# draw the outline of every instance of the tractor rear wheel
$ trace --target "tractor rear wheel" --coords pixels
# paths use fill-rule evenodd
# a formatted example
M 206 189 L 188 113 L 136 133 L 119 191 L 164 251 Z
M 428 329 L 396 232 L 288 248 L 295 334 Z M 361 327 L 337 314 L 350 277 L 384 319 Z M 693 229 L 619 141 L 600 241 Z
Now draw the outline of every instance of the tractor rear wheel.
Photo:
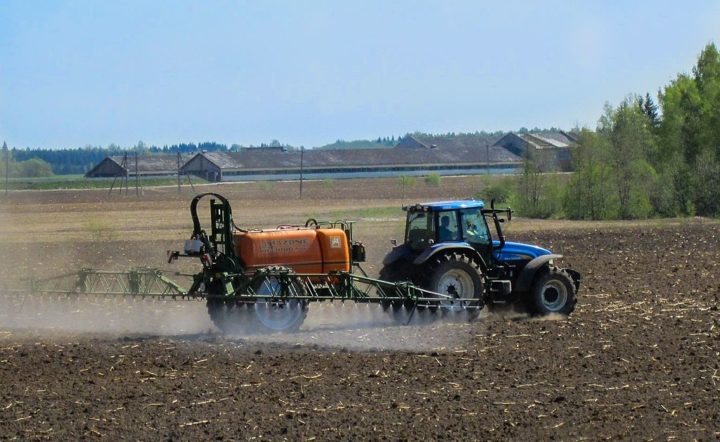
M 308 309 L 308 301 L 304 299 L 282 298 L 267 297 L 257 299 L 253 306 L 255 317 L 259 326 L 266 332 L 294 332 L 298 330 L 303 323 L 307 315 Z M 280 282 L 277 277 L 271 276 L 261 281 L 255 289 L 256 295 L 266 296 L 280 293 Z M 304 285 L 299 281 L 293 281 L 291 289 L 292 293 L 305 294 Z
M 432 262 L 429 269 L 430 280 L 426 288 L 444 296 L 430 306 L 430 311 L 440 308 L 446 314 L 453 314 L 464 313 L 469 320 L 477 319 L 484 304 L 484 293 L 485 281 L 479 264 L 465 254 L 453 252 L 438 256 Z
M 575 287 L 571 278 L 565 270 L 558 269 L 553 267 L 537 279 L 533 286 L 531 293 L 531 303 L 533 312 L 540 316 L 545 316 L 551 314 L 569 315 L 574 309 L 576 302 L 576 296 Z

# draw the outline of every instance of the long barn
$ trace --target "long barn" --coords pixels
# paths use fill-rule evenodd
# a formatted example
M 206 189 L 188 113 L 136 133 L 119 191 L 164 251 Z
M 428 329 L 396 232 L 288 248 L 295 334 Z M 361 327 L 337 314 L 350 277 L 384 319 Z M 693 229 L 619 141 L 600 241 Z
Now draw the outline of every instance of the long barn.
M 280 179 L 296 179 L 302 171 L 304 177 L 311 179 L 396 176 L 403 175 L 424 175 L 434 172 L 442 175 L 455 174 L 473 174 L 486 172 L 490 170 L 510 172 L 515 171 L 522 162 L 522 158 L 500 146 L 442 148 L 436 145 L 427 145 L 413 138 L 415 144 L 401 144 L 393 148 L 379 149 L 344 149 L 330 150 L 318 149 L 301 151 L 297 150 L 265 149 L 245 149 L 236 153 L 206 152 L 196 154 L 181 168 L 182 172 L 196 175 L 209 181 L 222 181 Z
M 564 132 L 544 134 L 519 134 L 509 133 L 499 138 L 486 135 L 406 136 L 394 147 L 370 149 L 311 149 L 305 150 L 277 148 L 243 148 L 238 152 L 201 152 L 194 155 L 182 155 L 179 169 L 176 155 L 140 155 L 136 167 L 134 155 L 107 157 L 85 175 L 90 178 L 134 176 L 147 177 L 174 176 L 178 174 L 191 174 L 212 182 L 229 181 L 297 179 L 301 173 L 308 179 L 371 177 L 418 176 L 434 173 L 441 175 L 497 173 L 514 173 L 520 170 L 528 157 L 535 160 L 543 171 L 570 170 L 572 149 L 576 144 L 576 137 Z
M 176 176 L 179 170 L 177 154 L 141 155 L 137 156 L 137 165 L 136 158 L 132 153 L 124 156 L 108 156 L 85 174 L 85 178 L 106 178 L 123 177 L 128 176 L 133 177 L 137 175 L 141 177 L 159 177 Z M 181 155 L 179 163 L 180 167 L 186 163 L 191 157 L 190 155 Z

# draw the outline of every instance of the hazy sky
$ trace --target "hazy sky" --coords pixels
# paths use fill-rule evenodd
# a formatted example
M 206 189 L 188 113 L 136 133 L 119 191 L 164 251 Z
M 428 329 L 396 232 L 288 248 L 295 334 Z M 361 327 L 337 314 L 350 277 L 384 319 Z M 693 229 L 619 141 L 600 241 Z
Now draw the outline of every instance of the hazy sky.
M 277 139 L 294 145 L 316 146 L 335 141 L 405 134 L 412 131 L 443 132 L 511 130 L 523 127 L 594 127 L 606 101 L 614 104 L 630 93 L 655 92 L 681 72 L 689 72 L 703 46 L 710 42 L 720 43 L 720 1 L 417 1 L 297 1 L 5 0 L 0 1 L 0 138 L 11 146 L 52 148 L 116 144 L 131 146 L 141 140 L 149 144 L 208 141 L 249 145 Z

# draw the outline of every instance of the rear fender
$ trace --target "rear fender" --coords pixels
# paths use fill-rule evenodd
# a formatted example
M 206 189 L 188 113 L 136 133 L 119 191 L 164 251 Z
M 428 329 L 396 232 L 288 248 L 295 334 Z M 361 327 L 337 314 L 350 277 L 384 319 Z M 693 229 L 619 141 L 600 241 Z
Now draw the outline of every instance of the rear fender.
M 446 253 L 450 251 L 458 251 L 471 257 L 478 262 L 483 272 L 485 273 L 487 269 L 484 261 L 479 253 L 472 247 L 466 244 L 460 243 L 453 243 L 451 244 L 442 244 L 427 249 L 414 259 L 413 264 L 417 265 L 421 265 L 425 263 L 433 257 L 438 254 Z
M 513 291 L 518 292 L 525 292 L 529 291 L 536 274 L 542 268 L 548 265 L 549 261 L 562 258 L 563 255 L 553 254 L 539 256 L 533 259 L 524 267 L 517 279 L 515 285 L 514 283 Z
M 402 260 L 412 262 L 415 258 L 416 254 L 412 250 L 408 244 L 403 244 L 393 248 L 383 259 L 383 265 L 387 266 L 392 264 L 397 261 Z

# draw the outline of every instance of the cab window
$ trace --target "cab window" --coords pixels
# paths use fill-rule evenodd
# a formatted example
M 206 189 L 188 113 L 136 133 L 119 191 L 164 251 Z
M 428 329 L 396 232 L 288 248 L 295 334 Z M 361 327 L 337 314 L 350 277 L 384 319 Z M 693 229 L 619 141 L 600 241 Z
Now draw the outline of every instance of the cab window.
M 406 242 L 414 249 L 420 250 L 425 248 L 435 236 L 431 215 L 430 213 L 422 212 L 410 212 L 408 215 L 406 238 Z
M 461 213 L 462 220 L 461 220 L 463 235 L 463 239 L 469 243 L 476 244 L 486 245 L 490 244 L 491 239 L 485 219 L 479 209 L 463 209 Z
M 437 213 L 438 219 L 438 241 L 442 242 L 449 241 L 460 241 L 460 233 L 458 227 L 458 216 L 456 211 L 443 211 Z

